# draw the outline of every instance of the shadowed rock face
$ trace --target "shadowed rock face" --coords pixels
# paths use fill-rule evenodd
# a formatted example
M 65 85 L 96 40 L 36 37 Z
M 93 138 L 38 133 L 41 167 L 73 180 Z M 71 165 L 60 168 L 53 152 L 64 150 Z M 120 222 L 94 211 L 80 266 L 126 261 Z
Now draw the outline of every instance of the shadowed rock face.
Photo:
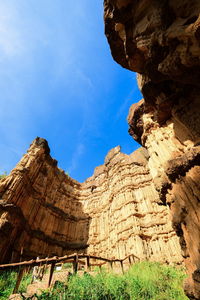
M 154 186 L 148 166 L 148 153 L 143 147 L 130 155 L 122 154 L 119 147 L 112 149 L 106 157 L 104 165 L 97 167 L 93 176 L 89 178 L 83 183 L 79 183 L 66 175 L 57 167 L 57 163 L 49 154 L 49 148 L 47 142 L 40 137 L 33 141 L 28 151 L 10 175 L 0 181 L 0 258 L 0 262 L 18 261 L 20 257 L 24 258 L 41 257 L 70 254 L 77 252 L 111 258 L 123 258 L 130 254 L 134 254 L 140 258 L 171 263 L 183 263 L 178 238 L 171 226 L 169 209 L 160 204 L 159 196 Z
M 200 295 L 200 214 L 199 205 L 200 199 L 200 80 L 200 0 L 195 0 L 172 0 L 160 1 L 156 0 L 148 1 L 144 0 L 136 1 L 105 0 L 105 31 L 111 50 L 114 59 L 124 67 L 138 73 L 138 84 L 145 98 L 137 104 L 133 104 L 129 111 L 128 121 L 130 126 L 129 133 L 147 149 L 149 155 L 148 166 L 154 182 L 155 187 L 158 192 L 163 203 L 170 206 L 173 226 L 179 236 L 183 254 L 190 277 L 187 287 L 187 292 L 199 299 Z

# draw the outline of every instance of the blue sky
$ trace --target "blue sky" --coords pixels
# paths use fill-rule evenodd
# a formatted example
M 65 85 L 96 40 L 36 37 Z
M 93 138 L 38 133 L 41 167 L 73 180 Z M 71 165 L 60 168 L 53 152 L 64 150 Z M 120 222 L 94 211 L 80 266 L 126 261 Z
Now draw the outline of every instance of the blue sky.
M 121 145 L 123 153 L 130 153 L 138 147 L 137 143 L 128 135 L 128 128 L 126 119 L 130 105 L 140 100 L 142 96 L 138 90 L 134 73 L 124 69 L 112 59 L 107 41 L 104 35 L 103 12 L 103 0 L 96 1 L 86 0 L 0 0 L 0 103 L 1 107 L 0 114 L 1 123 L 0 130 L 0 173 L 9 172 L 18 162 L 36 136 L 42 137 L 48 140 L 52 156 L 58 160 L 58 165 L 76 179 L 82 182 L 88 177 L 92 175 L 95 167 L 103 163 L 106 153 L 115 146 Z

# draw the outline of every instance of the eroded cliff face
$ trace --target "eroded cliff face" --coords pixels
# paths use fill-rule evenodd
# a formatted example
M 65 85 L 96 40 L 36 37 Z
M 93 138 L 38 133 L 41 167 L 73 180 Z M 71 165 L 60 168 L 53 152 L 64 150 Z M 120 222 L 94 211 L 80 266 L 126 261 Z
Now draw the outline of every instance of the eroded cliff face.
M 48 144 L 44 139 L 37 138 L 32 144 L 29 150 L 9 176 L 0 181 L 0 212 L 1 216 L 0 221 L 0 261 L 18 261 L 21 252 L 22 257 L 28 257 L 61 255 L 69 250 L 74 251 L 87 248 L 88 232 L 90 218 L 87 214 L 83 212 L 82 204 L 79 200 L 80 188 L 80 184 L 67 176 L 64 172 L 57 167 L 57 162 L 50 157 Z
M 148 155 L 146 150 L 142 148 L 129 155 L 121 153 L 119 147 L 112 149 L 106 157 L 104 165 L 97 167 L 93 176 L 89 178 L 83 183 L 79 183 L 68 176 L 57 166 L 57 162 L 50 157 L 48 143 L 41 138 L 37 138 L 19 163 L 9 176 L 0 181 L 0 240 L 0 262 L 18 261 L 20 257 L 24 258 L 41 257 L 70 254 L 77 252 L 111 258 L 123 258 L 127 255 L 134 254 L 141 260 L 145 259 L 161 261 L 171 263 L 182 263 L 181 250 L 179 244 L 179 240 L 171 226 L 169 209 L 160 204 L 159 196 L 154 186 L 148 165 Z
M 127 155 L 120 152 L 120 147 L 116 147 L 109 152 L 105 160 L 105 164 L 96 168 L 94 175 L 83 183 L 81 195 L 85 200 L 85 211 L 91 218 L 91 222 L 89 230 L 88 252 L 115 258 L 119 257 L 121 258 L 125 257 L 131 253 L 143 260 L 147 259 L 157 261 L 181 263 L 182 259 L 177 237 L 171 226 L 169 210 L 165 207 L 160 205 L 159 196 L 154 187 L 149 169 L 147 165 L 148 157 L 146 150 L 141 148 L 130 155 Z
M 105 0 L 105 30 L 113 57 L 120 64 L 127 69 L 138 72 L 138 84 L 145 98 L 137 104 L 133 104 L 129 111 L 128 121 L 130 126 L 129 133 L 147 149 L 149 157 L 148 164 L 155 188 L 158 192 L 161 200 L 164 204 L 170 207 L 173 226 L 178 236 L 190 277 L 187 288 L 188 293 L 200 299 L 200 212 L 199 208 L 200 196 L 200 83 L 200 0 L 189 1 L 169 0 L 163 1 Z

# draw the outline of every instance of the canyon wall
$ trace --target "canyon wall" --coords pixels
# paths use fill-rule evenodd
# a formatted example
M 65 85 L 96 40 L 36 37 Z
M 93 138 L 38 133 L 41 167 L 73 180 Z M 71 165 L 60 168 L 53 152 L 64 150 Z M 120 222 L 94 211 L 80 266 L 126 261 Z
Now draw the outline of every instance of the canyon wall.
M 79 183 L 68 176 L 62 170 L 57 167 L 57 162 L 50 157 L 48 144 L 44 139 L 36 138 L 27 152 L 10 175 L 0 181 L 0 258 L 1 262 L 17 261 L 20 259 L 58 255 L 72 254 L 76 252 L 111 258 L 123 258 L 130 254 L 134 254 L 141 260 L 146 259 L 171 263 L 182 263 L 182 257 L 178 239 L 171 225 L 169 209 L 161 204 L 158 193 L 155 189 L 148 165 L 149 156 L 144 148 L 139 149 L 130 155 L 122 154 L 119 146 L 111 150 L 106 157 L 104 164 L 96 168 L 93 176 L 89 178 L 83 183 Z
M 111 50 L 114 59 L 123 67 L 138 73 L 138 84 L 144 97 L 138 104 L 133 104 L 129 112 L 128 120 L 130 127 L 129 132 L 142 146 L 146 148 L 149 156 L 148 165 L 155 187 L 163 204 L 170 207 L 173 227 L 180 238 L 180 243 L 187 268 L 190 276 L 186 288 L 189 295 L 200 299 L 200 170 L 200 80 L 200 0 L 185 1 L 171 0 L 162 1 L 154 0 L 150 1 L 142 0 L 104 0 L 105 12 L 105 31 Z
M 177 237 L 171 225 L 169 210 L 164 206 L 160 205 L 160 201 L 159 196 L 153 185 L 152 177 L 147 166 L 148 156 L 146 150 L 141 148 L 130 155 L 127 155 L 120 152 L 120 147 L 116 147 L 109 152 L 105 159 L 105 164 L 95 169 L 94 175 L 83 183 L 81 195 L 82 199 L 84 199 L 85 207 L 84 211 L 91 217 L 91 222 L 89 230 L 88 252 L 113 258 L 123 258 L 130 254 L 134 254 L 142 260 L 147 259 L 157 261 L 181 263 L 182 259 Z M 93 188 L 91 193 L 91 185 Z
M 82 204 L 79 200 L 80 184 L 67 176 L 64 172 L 57 167 L 57 162 L 50 157 L 48 144 L 45 140 L 38 138 L 32 143 L 30 148 L 10 175 L 0 181 L 0 212 L 1 216 L 0 221 L 0 262 L 18 261 L 20 256 L 28 258 L 61 255 L 70 250 L 72 251 L 87 248 L 88 231 L 90 218 L 87 214 L 83 212 Z
M 199 99 L 200 91 L 200 4 L 199 0 L 186 1 L 170 0 L 159 1 L 133 0 L 104 0 L 105 12 L 105 31 L 113 57 L 121 66 L 138 73 L 138 84 L 144 97 L 140 102 L 131 106 L 128 118 L 130 127 L 129 132 L 143 147 L 129 155 L 121 153 L 119 147 L 112 149 L 106 157 L 103 165 L 96 168 L 93 176 L 87 179 L 84 183 L 80 183 L 66 175 L 62 170 L 57 167 L 57 162 L 51 158 L 47 142 L 40 138 L 34 140 L 28 151 L 10 175 L 0 181 L 0 262 L 8 262 L 26 258 L 71 254 L 76 252 L 85 253 L 111 258 L 123 258 L 129 254 L 134 254 L 141 259 L 157 260 L 164 262 L 182 263 L 183 257 L 190 276 L 186 288 L 190 297 L 200 298 L 200 214 L 198 209 L 200 204 L 200 103 Z

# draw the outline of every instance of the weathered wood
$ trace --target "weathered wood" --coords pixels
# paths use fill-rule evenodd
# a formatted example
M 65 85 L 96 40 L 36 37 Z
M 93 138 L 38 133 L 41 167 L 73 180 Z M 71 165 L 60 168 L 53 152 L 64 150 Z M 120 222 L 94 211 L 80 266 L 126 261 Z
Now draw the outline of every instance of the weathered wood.
M 46 267 L 46 265 L 43 265 L 42 270 L 41 268 L 40 278 L 41 282 L 45 273 Z
M 48 261 L 48 257 L 46 257 L 46 261 L 43 265 L 44 267 L 43 272 L 41 277 L 41 281 L 42 280 L 45 273 L 48 268 L 48 264 L 47 259 Z
M 90 263 L 90 267 L 93 267 L 97 266 L 97 267 L 107 264 L 107 262 L 102 262 L 104 263 Z
M 50 273 L 49 278 L 48 287 L 50 287 L 53 275 L 55 264 L 55 263 L 54 261 L 51 265 Z
M 109 259 L 101 257 L 99 257 L 91 255 L 79 255 L 79 258 L 90 257 L 90 259 L 101 260 L 107 262 L 114 261 L 112 262 L 116 261 L 114 262 L 118 262 L 121 260 L 119 259 Z
M 85 265 L 85 261 L 81 260 L 78 259 L 78 264 L 83 265 Z
M 73 273 L 76 274 L 78 270 L 78 255 L 76 255 L 74 256 L 73 269 Z
M 123 275 L 124 273 L 123 260 L 120 261 L 122 271 Z
M 58 258 L 52 257 L 54 258 L 45 259 L 33 260 L 21 262 L 9 264 L 6 264 L 0 265 L 0 269 L 12 268 L 16 268 L 20 266 L 26 266 L 31 265 L 32 267 L 34 266 L 38 266 L 41 264 L 48 263 L 46 264 L 51 264 L 54 262 L 62 262 L 60 261 L 72 262 L 74 258 L 74 256 L 65 256 Z M 111 260 L 104 258 L 93 256 L 84 255 L 80 255 L 79 258 L 83 258 L 88 257 L 99 260 L 102 260 L 106 262 L 112 261 Z M 116 260 L 114 261 L 118 261 L 120 260 Z
M 17 268 L 21 266 L 29 266 L 32 268 L 35 266 L 40 266 L 44 264 L 48 265 L 64 262 L 74 263 L 74 255 L 72 256 L 68 256 L 66 255 L 62 257 L 56 257 L 41 259 L 39 259 L 27 261 L 15 263 L 7 264 L 0 265 L 0 270 L 8 269 Z M 124 261 L 127 259 L 129 259 L 129 263 L 132 256 L 133 260 L 134 261 L 136 257 L 139 261 L 140 259 L 138 257 L 132 254 L 128 256 L 121 260 L 122 259 L 108 259 L 106 258 L 83 254 L 79 255 L 76 254 L 78 262 L 78 263 L 83 264 L 85 264 L 84 261 L 79 260 L 86 257 L 86 269 L 89 269 L 92 264 L 90 264 L 90 259 L 93 259 L 102 261 L 105 263 L 111 263 Z M 94 266 L 98 266 L 98 264 L 93 264 Z
M 85 261 L 81 260 L 78 259 L 78 264 L 85 265 L 86 264 Z M 67 260 L 64 262 L 69 263 L 73 263 L 74 261 L 74 259 L 69 259 L 71 260 Z
M 20 266 L 30 266 L 34 267 L 35 266 L 39 266 L 41 264 L 46 264 L 44 263 L 51 264 L 54 262 L 58 262 L 57 261 L 57 257 L 52 257 L 54 258 L 46 259 L 33 260 L 21 262 L 17 263 L 7 264 L 0 265 L 0 269 L 3 270 L 1 269 L 14 268 L 18 268 Z M 61 261 L 68 258 L 68 256 L 65 256 L 58 259 L 60 261 Z
M 13 289 L 13 294 L 16 294 L 18 291 L 21 281 L 23 277 L 24 269 L 25 268 L 21 267 L 18 273 L 17 279 L 14 290 Z
M 91 266 L 90 265 L 90 258 L 88 255 L 86 258 L 86 271 L 90 271 Z

